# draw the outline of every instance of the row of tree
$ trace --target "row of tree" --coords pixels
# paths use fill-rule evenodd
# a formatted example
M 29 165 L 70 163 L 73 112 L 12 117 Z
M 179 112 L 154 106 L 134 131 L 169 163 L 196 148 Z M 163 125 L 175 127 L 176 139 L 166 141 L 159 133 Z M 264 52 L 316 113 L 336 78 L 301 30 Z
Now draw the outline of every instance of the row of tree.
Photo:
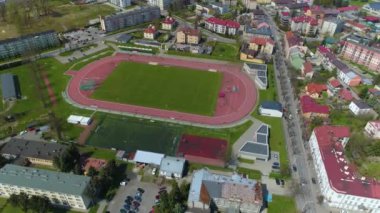
M 23 192 L 19 193 L 21 194 L 12 194 L 8 200 L 8 201 L 12 206 L 21 208 L 23 212 L 34 211 L 32 212 L 44 213 L 48 212 L 52 207 L 49 200 L 46 196 L 38 196 L 34 195 L 30 196 Z
M 61 155 L 57 156 L 53 159 L 53 163 L 56 168 L 63 172 L 73 172 L 76 174 L 80 175 L 83 173 L 81 168 L 80 161 L 80 153 L 77 147 L 73 144 L 71 144 Z
M 190 184 L 186 182 L 182 182 L 180 186 L 179 186 L 177 181 L 173 181 L 171 186 L 173 187 L 169 193 L 165 192 L 160 195 L 160 203 L 159 205 L 155 207 L 155 212 L 164 213 L 183 213 L 185 212 L 187 207 L 186 202 L 188 198 L 189 188 L 190 190 Z

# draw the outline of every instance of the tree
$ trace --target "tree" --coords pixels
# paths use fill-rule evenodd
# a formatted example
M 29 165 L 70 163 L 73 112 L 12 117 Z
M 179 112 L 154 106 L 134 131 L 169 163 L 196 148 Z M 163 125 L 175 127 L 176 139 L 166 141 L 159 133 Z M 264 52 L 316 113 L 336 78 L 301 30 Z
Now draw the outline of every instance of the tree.
M 362 100 L 363 99 L 367 98 L 368 94 L 368 88 L 366 87 L 364 88 L 360 91 L 359 96 Z
M 48 212 L 51 207 L 51 205 L 49 199 L 45 196 L 39 196 L 33 195 L 29 200 L 30 205 L 30 209 L 36 212 L 43 213 L 44 213 Z
M 29 198 L 27 194 L 23 192 L 21 192 L 18 196 L 18 206 L 25 212 L 27 212 L 29 204 Z
M 19 198 L 17 194 L 11 194 L 8 200 L 8 201 L 11 205 L 15 207 L 18 206 L 19 202 L 18 198 Z
M 73 171 L 77 164 L 80 164 L 80 155 L 79 151 L 75 145 L 73 144 L 72 144 L 60 155 L 55 157 L 53 161 L 54 165 L 61 171 L 64 172 L 68 172 Z
M 318 197 L 317 195 L 317 200 L 319 205 L 321 205 L 324 201 L 324 196 L 323 195 L 319 195 Z
M 375 85 L 380 84 L 380 74 L 378 75 L 377 75 L 373 78 L 373 82 Z
M 87 172 L 87 176 L 92 177 L 96 176 L 98 173 L 95 168 L 91 166 L 88 170 Z

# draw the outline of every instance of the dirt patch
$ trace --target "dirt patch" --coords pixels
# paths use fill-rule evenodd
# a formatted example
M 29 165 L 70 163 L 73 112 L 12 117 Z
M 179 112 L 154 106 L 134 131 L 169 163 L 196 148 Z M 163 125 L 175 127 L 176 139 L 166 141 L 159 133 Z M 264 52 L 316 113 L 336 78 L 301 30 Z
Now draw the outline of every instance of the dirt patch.
M 93 120 L 91 124 L 88 126 L 84 126 L 84 129 L 80 135 L 78 139 L 78 144 L 82 145 L 86 145 L 85 144 L 92 131 L 93 130 L 97 127 L 97 121 L 95 120 Z

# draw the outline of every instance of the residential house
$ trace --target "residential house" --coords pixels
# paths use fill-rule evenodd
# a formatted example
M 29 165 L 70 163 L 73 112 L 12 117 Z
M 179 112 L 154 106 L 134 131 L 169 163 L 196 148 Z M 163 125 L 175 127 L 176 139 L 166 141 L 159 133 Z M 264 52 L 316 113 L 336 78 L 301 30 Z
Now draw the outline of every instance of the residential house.
M 360 7 L 358 6 L 348 6 L 344 7 L 340 7 L 336 9 L 341 13 L 350 12 L 355 12 L 359 11 Z
M 292 49 L 289 58 L 291 66 L 297 70 L 301 70 L 302 67 L 305 62 L 304 58 L 304 54 L 297 48 L 296 49 Z
M 14 38 L 2 40 L 0 42 L 0 61 L 6 60 L 21 56 L 21 55 L 30 51 L 38 51 L 59 46 L 60 42 L 58 35 L 55 31 L 46 31 L 44 32 L 36 33 Z
M 370 14 L 376 16 L 380 16 L 380 2 L 373 2 L 368 4 L 367 4 L 362 7 L 362 9 L 366 11 Z
M 305 88 L 306 94 L 315 99 L 320 98 L 320 97 L 322 94 L 322 92 L 327 91 L 327 88 L 326 84 L 308 83 Z
M 281 104 L 281 103 L 274 101 L 265 101 L 261 103 L 259 107 L 259 114 L 262 115 L 272 117 L 282 117 L 283 115 L 283 108 Z
M 205 24 L 205 28 L 213 32 L 220 33 L 218 34 L 236 35 L 240 27 L 240 24 L 237 22 L 230 20 L 224 20 L 213 17 L 206 19 Z
M 229 6 L 220 2 L 215 2 L 210 4 L 211 8 L 215 10 L 217 14 L 221 14 L 221 15 L 225 14 L 229 12 Z
M 318 28 L 318 24 L 317 20 L 309 16 L 298 16 L 292 18 L 290 28 L 291 26 L 291 31 L 300 33 L 304 35 L 311 36 L 315 36 Z
M 283 11 L 279 13 L 279 19 L 282 26 L 289 26 L 291 18 L 290 12 L 286 11 Z
M 168 10 L 171 3 L 171 0 L 149 0 L 147 1 L 148 5 L 152 6 L 156 6 L 159 7 L 159 8 L 161 11 Z
M 309 143 L 315 169 L 317 173 L 316 179 L 321 190 L 321 194 L 324 198 L 324 204 L 332 208 L 340 209 L 349 212 L 374 212 L 378 211 L 380 204 L 380 185 L 378 181 L 372 178 L 360 175 L 356 167 L 351 164 L 350 163 L 345 156 L 345 148 L 349 140 L 351 134 L 349 128 L 344 126 L 321 126 L 315 128 L 310 136 Z
M 89 177 L 77 175 L 69 173 L 58 172 L 40 169 L 30 167 L 26 167 L 10 164 L 8 164 L 0 169 L 0 196 L 8 198 L 14 194 L 19 194 L 22 192 L 27 193 L 28 197 L 34 195 L 39 196 L 43 195 L 47 197 L 51 204 L 71 208 L 78 209 L 83 211 L 87 209 L 91 203 L 91 200 L 88 194 L 89 187 L 91 178 Z
M 342 55 L 345 59 L 364 66 L 371 70 L 379 72 L 380 68 L 380 49 L 377 45 L 370 46 L 367 40 L 359 37 L 352 36 L 348 38 L 347 38 L 342 49 Z
M 257 4 L 270 4 L 272 1 L 273 0 L 256 0 Z
M 348 91 L 350 90 L 344 88 L 344 89 L 339 90 L 338 95 L 339 98 L 345 101 L 349 102 L 353 100 L 353 96 L 351 92 L 352 91 Z
M 145 39 L 149 39 L 154 40 L 158 34 L 158 32 L 155 26 L 153 25 L 149 25 L 144 31 L 144 37 Z
M 345 27 L 350 28 L 355 31 L 362 34 L 365 34 L 370 31 L 370 28 L 369 28 L 365 25 L 353 20 L 347 20 L 344 25 Z
M 274 48 L 274 41 L 270 38 L 254 37 L 250 40 L 249 45 L 249 49 L 252 50 L 256 51 L 259 54 L 264 54 L 270 56 L 272 55 Z
M 100 21 L 101 29 L 106 32 L 110 32 L 129 27 L 148 22 L 150 22 L 156 19 L 160 18 L 160 9 L 157 7 L 142 7 L 137 9 L 136 9 L 126 12 L 110 15 L 104 17 L 100 15 Z
M 238 156 L 241 158 L 254 160 L 267 161 L 269 160 L 270 153 L 269 146 L 269 126 L 265 124 L 262 124 L 256 131 L 254 136 L 245 143 L 243 145 L 239 150 Z
M 160 173 L 159 171 L 160 176 L 163 176 L 169 179 L 173 178 L 173 177 L 177 179 L 182 178 L 184 174 L 186 159 L 178 157 L 173 157 L 167 156 L 163 158 L 160 165 Z
M 110 3 L 123 8 L 127 7 L 131 5 L 131 0 L 109 0 Z
M 340 20 L 334 17 L 330 18 L 328 18 L 324 19 L 321 27 L 319 33 L 321 34 L 325 34 L 330 36 L 334 36 L 334 34 L 341 32 L 343 28 L 343 22 Z
M 343 87 L 339 81 L 340 80 L 338 80 L 333 77 L 333 78 L 328 81 L 327 86 L 327 90 L 328 96 L 335 96 L 342 88 Z
M 380 120 L 374 120 L 376 121 L 371 121 L 367 122 L 367 123 L 364 129 L 366 134 L 372 138 L 375 139 L 380 139 Z
M 349 86 L 358 86 L 361 82 L 361 77 L 352 71 L 338 71 L 338 79 L 345 84 Z
M 263 190 L 260 182 L 255 180 L 249 179 L 237 174 L 230 176 L 212 173 L 206 169 L 200 169 L 202 170 L 195 171 L 193 175 L 190 187 L 187 205 L 190 209 L 194 208 L 203 210 L 208 212 L 212 204 L 220 211 L 225 212 L 232 208 L 234 208 L 237 212 L 246 213 L 259 213 L 263 204 Z
M 302 39 L 297 35 L 290 31 L 285 33 L 284 44 L 285 48 L 284 49 L 285 53 L 285 57 L 288 59 L 290 55 L 291 50 L 296 49 L 300 50 L 301 52 L 305 52 L 306 54 L 306 49 L 307 48 L 303 47 L 303 39 Z
M 329 107 L 326 105 L 321 105 L 317 103 L 316 102 L 316 101 L 309 96 L 307 95 L 303 95 L 305 96 L 301 96 L 300 100 L 300 104 L 303 117 L 309 119 L 313 117 L 317 117 L 326 118 L 329 116 L 329 111 L 330 113 Z
M 256 37 L 271 38 L 272 34 L 272 32 L 269 26 L 263 25 L 259 25 L 255 28 L 249 25 L 246 25 L 244 28 L 243 36 L 246 37 L 250 38 L 252 37 Z
M 50 143 L 42 141 L 38 141 L 22 139 L 18 138 L 12 138 L 9 142 L 5 143 L 5 145 L 1 148 L 0 153 L 4 158 L 11 160 L 15 160 L 15 163 L 19 164 L 23 164 L 27 161 L 33 164 L 51 166 L 53 166 L 53 162 L 54 158 L 59 156 L 66 150 L 66 146 L 61 144 L 55 143 Z
M 370 114 L 372 111 L 372 109 L 369 105 L 362 101 L 357 100 L 353 100 L 349 105 L 349 108 L 352 113 L 357 116 L 366 115 Z
M 177 43 L 188 44 L 199 44 L 201 37 L 201 33 L 198 29 L 194 29 L 187 27 L 183 27 L 176 32 L 176 41 Z
M 162 29 L 165 30 L 173 30 L 176 24 L 176 20 L 173 18 L 169 16 L 168 16 L 161 22 L 162 26 Z
M 259 9 L 254 9 L 253 11 L 252 9 L 253 20 L 265 20 L 266 18 L 266 16 L 263 10 Z
M 314 73 L 312 63 L 309 61 L 305 61 L 301 67 L 301 72 L 302 76 L 310 79 L 312 78 Z

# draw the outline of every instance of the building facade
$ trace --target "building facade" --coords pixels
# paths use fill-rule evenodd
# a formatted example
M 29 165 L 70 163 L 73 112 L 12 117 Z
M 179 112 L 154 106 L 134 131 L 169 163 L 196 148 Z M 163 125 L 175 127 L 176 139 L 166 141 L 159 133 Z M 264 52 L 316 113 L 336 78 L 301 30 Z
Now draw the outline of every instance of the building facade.
M 150 25 L 144 30 L 143 36 L 145 39 L 149 39 L 154 40 L 156 37 L 158 33 L 157 29 L 154 27 L 156 26 Z
M 364 41 L 363 43 L 361 39 L 357 39 L 356 38 L 352 39 L 347 39 L 344 44 L 342 51 L 342 55 L 345 59 L 364 66 L 371 70 L 375 71 L 380 72 L 380 49 L 376 46 L 368 46 Z
M 0 169 L 0 194 L 4 197 L 9 197 L 13 194 L 19 194 L 23 192 L 29 195 L 46 196 L 53 205 L 58 205 L 77 209 L 86 210 L 89 205 L 90 205 L 91 201 L 88 195 L 88 189 L 91 177 L 82 176 L 66 173 L 57 172 L 8 164 Z
M 148 5 L 152 6 L 156 6 L 160 8 L 160 10 L 168 10 L 171 3 L 171 0 L 148 0 L 147 3 L 148 1 Z
M 188 28 L 182 28 L 177 31 L 176 36 L 176 41 L 177 43 L 186 44 L 199 44 L 201 37 L 201 33 L 199 30 L 190 28 L 186 27 Z
M 8 39 L 0 41 L 0 60 L 4 60 L 13 58 L 18 57 L 29 52 L 33 52 L 59 46 L 60 45 L 60 41 L 56 32 L 54 31 L 48 31 L 44 32 L 23 36 L 16 38 Z
M 342 29 L 343 25 L 341 21 L 336 18 L 334 18 L 324 19 L 320 30 L 321 35 L 322 34 L 326 34 L 332 36 L 336 33 L 339 33 Z
M 349 164 L 344 155 L 344 149 L 349 140 L 350 134 L 348 127 L 338 126 L 321 126 L 314 129 L 309 141 L 309 143 L 317 177 L 325 203 L 330 206 L 351 212 L 379 212 L 380 204 L 380 184 L 375 180 L 365 177 L 356 175 L 358 174 L 354 167 Z
M 142 7 L 142 8 L 134 10 L 119 14 L 106 16 L 104 17 L 101 16 L 100 19 L 101 28 L 103 31 L 110 32 L 129 27 L 133 26 L 154 20 L 160 18 L 160 9 L 157 7 Z
M 365 131 L 367 134 L 369 136 L 374 139 L 380 139 L 380 120 L 375 120 L 377 121 L 371 121 L 367 122 L 367 123 L 365 127 Z
M 292 18 L 290 28 L 291 26 L 291 31 L 296 32 L 298 32 L 304 35 L 312 36 L 316 35 L 318 27 L 318 23 L 317 20 L 309 16 L 299 16 Z
M 220 33 L 218 34 L 236 35 L 240 27 L 240 24 L 237 22 L 230 20 L 224 20 L 213 17 L 206 19 L 205 24 L 205 28 L 213 32 Z
M 365 103 L 361 101 L 354 100 L 349 104 L 349 108 L 352 113 L 357 116 L 364 115 L 365 115 L 369 114 L 372 110 L 372 108 L 368 105 Z
M 176 24 L 176 20 L 173 18 L 169 16 L 168 16 L 161 22 L 162 26 L 162 29 L 165 30 L 173 30 Z
M 122 7 L 122 8 L 127 7 L 131 5 L 131 0 L 109 0 L 109 2 L 117 6 Z
M 169 179 L 173 178 L 173 177 L 177 179 L 184 177 L 183 176 L 186 160 L 186 159 L 178 157 L 173 157 L 167 156 L 163 158 L 160 165 L 160 173 L 159 171 L 160 176 L 163 176 Z

